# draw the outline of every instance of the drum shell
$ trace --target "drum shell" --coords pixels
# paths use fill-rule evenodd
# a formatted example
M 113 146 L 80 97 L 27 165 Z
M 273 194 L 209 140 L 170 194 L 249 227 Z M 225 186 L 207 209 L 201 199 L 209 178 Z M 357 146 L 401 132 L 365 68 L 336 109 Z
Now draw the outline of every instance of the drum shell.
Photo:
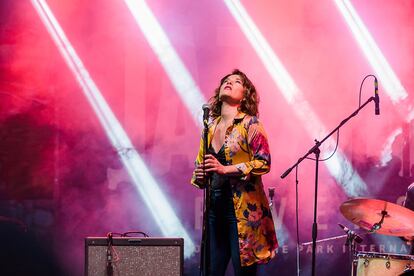
M 359 252 L 357 255 L 357 276 L 376 276 L 378 275 L 391 276 L 399 275 L 404 272 L 405 269 L 414 268 L 414 256 L 410 255 L 394 254 L 390 254 L 370 252 Z

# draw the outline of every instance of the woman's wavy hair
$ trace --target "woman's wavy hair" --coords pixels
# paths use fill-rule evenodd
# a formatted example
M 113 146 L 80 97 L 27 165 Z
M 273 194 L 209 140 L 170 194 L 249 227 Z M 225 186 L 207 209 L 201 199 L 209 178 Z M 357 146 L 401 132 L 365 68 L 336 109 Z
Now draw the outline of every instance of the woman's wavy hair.
M 253 84 L 243 72 L 235 68 L 231 73 L 223 77 L 220 81 L 220 85 L 215 89 L 214 96 L 210 98 L 209 102 L 211 110 L 210 115 L 215 118 L 221 115 L 221 111 L 222 103 L 221 99 L 219 98 L 220 88 L 228 77 L 232 75 L 237 75 L 241 77 L 243 83 L 244 89 L 244 96 L 241 102 L 239 109 L 242 112 L 252 116 L 258 116 L 258 111 L 259 97 L 256 90 L 255 86 Z

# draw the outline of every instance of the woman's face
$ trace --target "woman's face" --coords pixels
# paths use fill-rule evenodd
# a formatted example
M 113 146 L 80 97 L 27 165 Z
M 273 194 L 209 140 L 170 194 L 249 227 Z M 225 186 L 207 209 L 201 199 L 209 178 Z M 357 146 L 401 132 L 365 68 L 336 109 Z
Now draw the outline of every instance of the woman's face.
M 221 101 L 234 105 L 240 104 L 240 103 L 244 96 L 244 89 L 243 82 L 242 78 L 238 75 L 229 75 L 224 81 L 220 88 L 219 97 Z

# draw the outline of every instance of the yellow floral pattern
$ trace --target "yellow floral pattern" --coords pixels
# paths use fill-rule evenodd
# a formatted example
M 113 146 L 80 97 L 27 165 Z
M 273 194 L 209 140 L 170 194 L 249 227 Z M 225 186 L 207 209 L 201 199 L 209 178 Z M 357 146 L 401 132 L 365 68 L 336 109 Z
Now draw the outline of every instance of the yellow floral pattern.
M 261 123 L 257 117 L 239 113 L 235 118 L 232 125 L 227 129 L 225 138 L 224 147 L 227 165 L 235 165 L 242 175 L 230 177 L 230 183 L 232 188 L 235 213 L 237 220 L 238 233 L 241 263 L 243 267 L 256 263 L 267 263 L 275 254 L 275 250 L 278 245 L 275 232 L 274 225 L 268 202 L 263 187 L 261 176 L 269 172 L 271 161 L 269 147 L 266 134 Z M 222 117 L 218 117 L 209 124 L 208 145 L 210 145 L 216 127 Z M 197 167 L 203 160 L 204 142 L 201 138 L 199 151 L 195 162 Z M 202 188 L 202 183 L 197 183 L 194 173 L 191 182 L 197 188 Z

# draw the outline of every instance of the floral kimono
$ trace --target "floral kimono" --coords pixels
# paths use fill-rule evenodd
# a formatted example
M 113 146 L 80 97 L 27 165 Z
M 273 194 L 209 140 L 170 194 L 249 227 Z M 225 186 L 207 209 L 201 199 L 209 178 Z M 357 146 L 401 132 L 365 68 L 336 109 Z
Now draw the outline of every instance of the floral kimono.
M 269 207 L 268 201 L 264 191 L 261 176 L 269 172 L 271 160 L 267 138 L 262 125 L 257 117 L 248 115 L 244 113 L 239 113 L 235 118 L 232 125 L 228 128 L 225 135 L 224 150 L 227 163 L 222 165 L 235 165 L 241 174 L 237 176 L 229 177 L 233 195 L 233 199 L 235 214 L 237 222 L 240 256 L 242 266 L 247 266 L 256 263 L 267 263 L 275 254 L 275 250 L 278 246 L 273 221 Z M 208 145 L 210 146 L 215 129 L 222 117 L 218 117 L 209 124 Z M 204 141 L 201 139 L 199 152 L 196 159 L 196 166 L 203 162 Z M 200 189 L 203 185 L 197 182 L 194 173 L 191 183 Z

